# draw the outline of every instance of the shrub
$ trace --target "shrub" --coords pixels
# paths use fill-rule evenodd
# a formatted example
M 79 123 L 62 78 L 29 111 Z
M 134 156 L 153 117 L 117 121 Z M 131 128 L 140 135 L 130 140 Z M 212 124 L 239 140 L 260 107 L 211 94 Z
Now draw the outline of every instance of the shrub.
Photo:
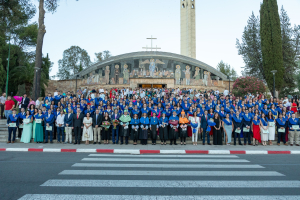
M 252 94 L 256 94 L 256 92 L 261 93 L 267 92 L 266 91 L 266 87 L 262 80 L 258 79 L 259 78 L 248 76 L 244 77 L 241 77 L 236 79 L 233 85 L 233 93 L 237 96 L 243 96 L 250 92 Z

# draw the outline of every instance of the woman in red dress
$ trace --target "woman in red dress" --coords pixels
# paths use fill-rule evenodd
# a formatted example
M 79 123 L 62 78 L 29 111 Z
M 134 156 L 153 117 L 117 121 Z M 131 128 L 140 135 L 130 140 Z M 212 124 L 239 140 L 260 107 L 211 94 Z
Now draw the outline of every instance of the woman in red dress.
M 291 111 L 293 111 L 296 115 L 297 117 L 297 104 L 295 99 L 293 99 L 292 102 L 291 107 Z
M 187 129 L 187 133 L 188 137 L 192 137 L 192 133 L 193 135 L 192 131 L 191 126 L 188 126 Z M 192 107 L 190 107 L 188 112 L 187 115 L 188 120 L 190 116 L 193 117 L 193 111 Z
M 258 142 L 261 143 L 261 142 L 260 125 L 259 127 L 260 123 L 260 120 L 259 120 L 257 115 L 255 115 L 253 120 L 252 122 L 253 138 L 253 146 L 258 146 Z

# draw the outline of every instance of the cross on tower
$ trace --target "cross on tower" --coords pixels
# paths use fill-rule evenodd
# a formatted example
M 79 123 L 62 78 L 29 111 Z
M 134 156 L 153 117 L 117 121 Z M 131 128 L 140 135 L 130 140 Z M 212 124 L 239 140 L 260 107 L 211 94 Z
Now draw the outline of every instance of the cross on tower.
M 158 38 L 153 38 L 151 34 L 151 38 L 145 38 L 147 39 L 151 39 L 151 47 L 145 46 L 147 47 L 143 47 L 141 48 L 146 49 L 147 52 L 147 49 L 151 49 L 152 52 L 152 49 L 156 49 L 157 52 L 157 49 L 161 49 L 162 48 L 155 46 L 157 47 L 153 47 L 152 45 L 152 41 L 153 39 L 157 39 Z

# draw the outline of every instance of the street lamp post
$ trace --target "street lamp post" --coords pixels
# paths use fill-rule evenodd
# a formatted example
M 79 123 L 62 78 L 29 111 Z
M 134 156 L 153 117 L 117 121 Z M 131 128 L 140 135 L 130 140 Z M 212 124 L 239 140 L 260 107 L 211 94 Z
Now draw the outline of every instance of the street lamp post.
M 230 76 L 228 74 L 227 79 L 229 79 L 229 95 L 230 93 Z
M 77 73 L 76 78 L 76 83 L 75 94 L 77 98 L 77 79 L 79 76 Z
M 272 70 L 271 73 L 273 73 L 273 99 L 275 96 L 275 72 L 276 74 L 277 70 Z
M 36 74 L 35 87 L 35 92 L 34 90 L 35 94 L 35 101 L 38 99 L 37 94 L 37 76 L 39 68 L 37 67 L 35 67 L 35 74 L 36 72 L 35 76 Z
M 10 32 L 9 41 L 9 46 L 8 59 L 7 68 L 7 72 L 6 87 L 6 94 L 8 94 L 8 86 L 9 72 L 9 68 L 10 54 L 10 46 L 11 34 Z M 6 100 L 8 96 L 9 95 L 6 95 Z M 10 27 L 7 28 L 10 29 Z

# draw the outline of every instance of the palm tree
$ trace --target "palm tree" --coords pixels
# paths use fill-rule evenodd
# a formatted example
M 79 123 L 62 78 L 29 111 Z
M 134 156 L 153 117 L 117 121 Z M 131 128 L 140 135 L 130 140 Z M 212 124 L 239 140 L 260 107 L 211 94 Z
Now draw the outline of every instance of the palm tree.
M 34 67 L 34 63 L 30 64 L 31 63 L 26 63 L 25 66 L 19 66 L 14 68 L 11 72 L 12 81 L 13 79 L 18 85 L 25 84 L 25 90 L 27 95 L 29 95 L 33 85 L 34 79 L 34 75 L 35 71 Z M 48 79 L 46 78 L 45 71 L 44 73 L 42 69 L 41 78 L 41 83 L 40 81 L 41 86 L 39 86 L 43 89 L 45 89 L 45 85 L 48 86 Z

